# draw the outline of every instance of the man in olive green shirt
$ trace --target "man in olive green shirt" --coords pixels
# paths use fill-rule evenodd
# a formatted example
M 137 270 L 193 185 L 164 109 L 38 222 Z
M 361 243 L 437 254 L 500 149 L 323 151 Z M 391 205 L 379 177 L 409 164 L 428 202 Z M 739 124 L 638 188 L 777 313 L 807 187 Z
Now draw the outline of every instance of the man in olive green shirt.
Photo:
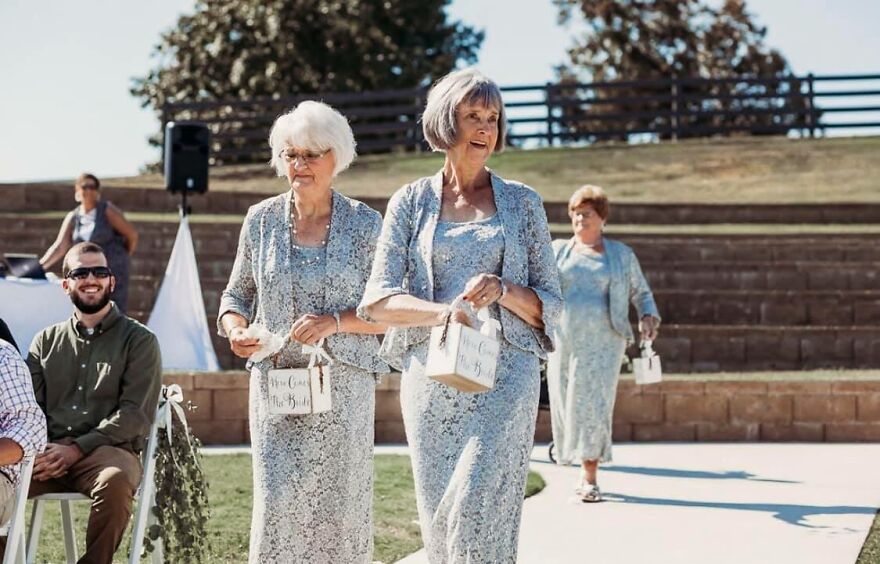
M 32 374 L 36 399 L 46 416 L 49 442 L 44 453 L 35 460 L 30 496 L 57 491 L 77 491 L 94 498 L 86 535 L 86 552 L 79 562 L 110 563 L 121 540 L 130 517 L 133 498 L 141 478 L 142 469 L 138 455 L 154 418 L 161 385 L 161 362 L 158 341 L 148 328 L 120 313 L 110 299 L 115 280 L 107 265 L 106 257 L 99 246 L 86 242 L 73 246 L 64 258 L 62 287 L 74 304 L 74 314 L 69 320 L 49 327 L 35 337 L 26 362 Z

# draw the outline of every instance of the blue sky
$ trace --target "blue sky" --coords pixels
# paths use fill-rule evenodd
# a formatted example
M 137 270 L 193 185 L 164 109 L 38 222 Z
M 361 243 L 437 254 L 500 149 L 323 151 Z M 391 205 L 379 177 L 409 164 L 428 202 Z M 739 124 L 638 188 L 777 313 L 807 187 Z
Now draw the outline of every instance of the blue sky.
M 71 178 L 84 169 L 102 176 L 134 175 L 143 164 L 159 157 L 145 139 L 159 127 L 155 116 L 128 93 L 131 77 L 145 74 L 151 66 L 150 53 L 162 30 L 172 27 L 180 14 L 192 10 L 193 0 L 153 0 L 144 3 L 127 0 L 0 0 L 0 67 L 2 74 L 0 113 L 0 182 Z M 748 7 L 768 29 L 767 43 L 783 51 L 796 72 L 837 73 L 880 72 L 880 36 L 876 26 L 880 19 L 880 0 L 748 0 Z M 552 66 L 563 62 L 572 31 L 559 27 L 551 0 L 453 0 L 450 15 L 487 31 L 478 67 L 502 85 L 541 83 L 553 78 Z

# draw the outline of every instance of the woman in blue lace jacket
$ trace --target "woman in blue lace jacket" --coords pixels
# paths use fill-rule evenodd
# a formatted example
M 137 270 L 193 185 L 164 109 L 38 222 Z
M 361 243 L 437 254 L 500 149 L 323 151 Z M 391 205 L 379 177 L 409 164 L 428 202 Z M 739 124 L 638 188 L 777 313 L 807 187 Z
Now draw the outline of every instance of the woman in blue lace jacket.
M 655 340 L 660 319 L 653 296 L 632 249 L 623 243 L 603 237 L 602 232 L 610 211 L 608 199 L 603 190 L 595 186 L 583 186 L 568 201 L 573 233 L 572 239 L 553 241 L 565 304 L 556 336 L 556 351 L 550 355 L 548 366 L 548 389 L 550 397 L 552 426 L 557 462 L 563 464 L 582 464 L 582 475 L 576 489 L 585 502 L 601 501 L 601 494 L 597 482 L 598 462 L 611 462 L 612 418 L 618 379 L 626 345 L 635 339 L 628 319 L 630 302 L 637 310 L 642 339 Z
M 345 118 L 327 105 L 306 101 L 276 120 L 270 135 L 272 162 L 279 176 L 285 177 L 290 190 L 251 206 L 244 221 L 231 277 L 221 299 L 217 328 L 237 355 L 246 359 L 261 347 L 244 329 L 258 323 L 274 333 L 291 337 L 276 359 L 247 364 L 251 371 L 249 416 L 254 474 L 254 500 L 250 541 L 250 562 L 282 562 L 320 564 L 354 563 L 369 564 L 372 560 L 372 475 L 375 393 L 375 373 L 387 372 L 387 365 L 379 359 L 377 337 L 385 329 L 358 319 L 354 310 L 363 293 L 381 223 L 380 213 L 333 190 L 333 179 L 354 159 L 354 138 Z M 314 345 L 323 339 L 334 364 L 330 367 L 332 410 L 302 417 L 269 413 L 267 373 L 275 364 L 280 368 L 304 368 L 309 362 L 302 345 Z
M 389 202 L 370 279 L 358 313 L 364 318 L 392 325 L 383 342 L 382 357 L 402 370 L 401 405 L 412 457 L 422 537 L 432 564 L 478 562 L 515 563 L 522 502 L 533 437 L 539 389 L 539 363 L 553 347 L 549 334 L 561 308 L 560 292 L 542 200 L 529 186 L 503 179 L 484 166 L 491 153 L 503 149 L 505 122 L 503 104 L 496 84 L 470 68 L 452 73 L 439 81 L 430 92 L 423 118 L 424 135 L 434 149 L 445 152 L 446 158 L 442 171 L 402 187 Z M 460 309 L 450 312 L 450 304 L 460 296 L 474 308 L 486 308 L 501 327 L 501 346 L 494 389 L 480 394 L 467 394 L 425 377 L 430 327 L 440 325 L 450 315 L 467 324 L 470 318 Z

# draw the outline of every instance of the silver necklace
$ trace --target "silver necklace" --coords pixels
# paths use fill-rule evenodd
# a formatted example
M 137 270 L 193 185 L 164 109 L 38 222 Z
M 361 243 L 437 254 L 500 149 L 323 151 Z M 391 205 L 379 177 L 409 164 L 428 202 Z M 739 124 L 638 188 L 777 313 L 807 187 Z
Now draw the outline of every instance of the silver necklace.
M 298 263 L 300 266 L 307 267 L 317 265 L 321 263 L 324 255 L 323 248 L 319 247 L 305 247 L 294 245 L 295 249 L 294 251 L 295 255 L 294 261 Z
M 320 242 L 320 246 L 324 246 L 326 245 L 329 233 L 330 222 L 329 219 L 324 228 L 324 236 Z M 292 211 L 290 216 L 291 222 L 291 230 L 295 240 L 298 232 L 296 226 L 296 220 Z
M 292 212 L 291 214 L 291 220 L 292 242 L 293 246 L 299 250 L 299 265 L 304 267 L 313 266 L 321 263 L 324 253 L 312 251 L 312 249 L 322 249 L 326 247 L 330 225 L 329 220 L 325 227 L 324 236 L 319 246 L 313 247 L 308 247 L 296 244 L 296 236 L 297 232 L 296 225 L 296 221 Z M 307 253 L 313 253 L 313 256 L 308 257 Z

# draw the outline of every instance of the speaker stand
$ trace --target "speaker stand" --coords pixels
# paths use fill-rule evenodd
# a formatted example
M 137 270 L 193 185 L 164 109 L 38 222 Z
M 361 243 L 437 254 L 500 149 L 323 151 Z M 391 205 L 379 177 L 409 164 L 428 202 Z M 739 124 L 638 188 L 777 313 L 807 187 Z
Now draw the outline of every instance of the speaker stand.
M 187 195 L 189 190 L 185 187 L 181 192 L 181 200 L 180 211 L 181 217 L 186 217 L 192 213 L 192 209 L 187 203 Z

